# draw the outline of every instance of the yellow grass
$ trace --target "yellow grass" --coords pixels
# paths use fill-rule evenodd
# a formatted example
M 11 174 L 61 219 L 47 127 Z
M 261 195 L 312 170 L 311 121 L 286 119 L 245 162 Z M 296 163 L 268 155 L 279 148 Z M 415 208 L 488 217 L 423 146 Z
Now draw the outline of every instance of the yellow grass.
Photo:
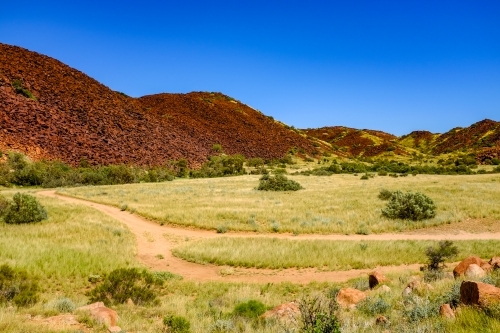
M 497 202 L 500 197 L 500 174 L 458 176 L 424 175 L 395 178 L 378 176 L 368 180 L 359 180 L 360 176 L 346 175 L 335 175 L 327 177 L 288 176 L 300 183 L 306 189 L 295 192 L 268 192 L 255 190 L 260 176 L 245 176 L 209 179 L 178 179 L 173 182 L 73 188 L 59 189 L 60 193 L 120 207 L 124 204 L 141 215 L 161 222 L 211 229 L 224 226 L 229 230 L 241 230 L 263 232 L 322 233 L 378 233 L 408 230 L 456 222 L 469 218 L 485 218 L 500 219 L 500 207 Z M 433 219 L 419 222 L 387 219 L 381 216 L 381 209 L 387 204 L 376 197 L 382 188 L 393 190 L 408 190 L 422 192 L 434 200 L 437 207 L 437 216 Z

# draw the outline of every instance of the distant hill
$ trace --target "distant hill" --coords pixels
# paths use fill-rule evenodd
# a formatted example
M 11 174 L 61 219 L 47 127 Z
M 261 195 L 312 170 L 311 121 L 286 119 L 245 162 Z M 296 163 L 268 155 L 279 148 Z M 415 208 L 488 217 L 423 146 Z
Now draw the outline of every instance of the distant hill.
M 471 153 L 475 155 L 478 162 L 484 162 L 488 159 L 500 158 L 500 122 L 486 119 L 465 128 L 455 128 L 443 134 L 437 134 L 426 131 L 415 131 L 401 137 L 397 137 L 384 132 L 365 129 L 361 130 L 339 126 L 302 130 L 308 135 L 319 139 L 331 144 L 333 149 L 354 157 L 373 157 L 383 155 L 388 152 L 392 152 L 397 155 L 409 155 L 416 152 L 437 155 L 449 153 Z
M 23 152 L 35 159 L 59 159 L 72 164 L 77 164 L 83 158 L 93 164 L 106 164 L 125 163 L 141 165 L 159 165 L 168 160 L 186 158 L 192 166 L 201 165 L 212 153 L 213 144 L 221 144 L 227 154 L 241 153 L 247 157 L 282 158 L 293 146 L 310 154 L 315 148 L 310 141 L 302 135 L 254 109 L 232 98 L 219 93 L 196 92 L 185 94 L 162 94 L 133 98 L 112 90 L 81 72 L 70 67 L 52 58 L 18 47 L 0 44 L 0 151 L 16 150 Z

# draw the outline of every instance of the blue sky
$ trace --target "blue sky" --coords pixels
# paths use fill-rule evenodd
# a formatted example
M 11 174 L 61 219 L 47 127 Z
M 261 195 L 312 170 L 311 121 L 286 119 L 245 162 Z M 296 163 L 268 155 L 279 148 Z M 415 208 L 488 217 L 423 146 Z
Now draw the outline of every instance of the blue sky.
M 486 117 L 500 122 L 500 1 L 427 1 L 423 0 L 387 1 L 259 1 L 92 1 L 27 1 L 21 3 L 13 1 L 3 3 L 0 10 L 0 42 L 20 46 L 55 58 L 87 74 L 113 89 L 135 97 L 163 92 L 220 91 L 286 123 L 299 128 L 341 125 L 350 127 L 377 129 L 400 135 L 416 130 L 425 129 L 435 132 L 443 132 L 457 126 L 467 126 Z

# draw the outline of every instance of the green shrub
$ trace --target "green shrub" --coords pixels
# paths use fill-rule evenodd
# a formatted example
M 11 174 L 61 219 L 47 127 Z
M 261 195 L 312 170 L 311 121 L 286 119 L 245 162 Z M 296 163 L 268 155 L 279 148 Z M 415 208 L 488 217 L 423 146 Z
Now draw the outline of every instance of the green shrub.
M 3 215 L 5 215 L 10 205 L 10 203 L 4 196 L 0 194 L 0 217 L 1 219 Z
M 381 189 L 379 193 L 378 198 L 382 200 L 389 200 L 392 196 L 393 192 L 390 191 L 385 189 Z
M 367 297 L 356 306 L 357 309 L 361 312 L 367 315 L 374 316 L 374 315 L 385 314 L 391 307 L 391 305 L 386 301 L 383 298 L 379 297 L 374 298 L 372 297 Z
M 28 89 L 24 88 L 23 83 L 21 80 L 17 79 L 12 82 L 12 86 L 17 94 L 20 94 L 28 98 L 32 99 L 36 101 L 37 100 L 36 98 Z
M 268 175 L 263 175 L 260 179 L 259 185 L 257 190 L 274 191 L 296 191 L 304 188 L 300 184 L 293 180 L 289 180 L 286 176 L 279 174 L 274 176 Z
M 410 192 L 404 193 L 400 191 L 397 191 L 392 193 L 386 208 L 382 209 L 382 215 L 389 218 L 396 219 L 396 218 L 403 219 L 407 219 L 416 221 L 435 217 L 435 210 L 436 208 L 432 200 L 424 194 L 417 192 Z
M 256 300 L 250 300 L 247 302 L 239 303 L 234 309 L 233 313 L 238 316 L 249 318 L 256 318 L 263 314 L 266 310 L 266 306 L 261 302 Z
M 113 304 L 121 304 L 126 302 L 129 298 L 137 305 L 146 305 L 158 302 L 155 291 L 156 287 L 160 287 L 164 282 L 145 270 L 140 270 L 136 268 L 120 268 L 113 271 L 103 279 L 102 283 L 86 294 L 89 298 L 91 302 L 101 301 L 108 305 Z
M 57 300 L 54 305 L 54 308 L 61 313 L 72 313 L 76 308 L 76 307 L 72 300 L 68 298 L 64 297 Z
M 190 323 L 185 317 L 169 315 L 165 317 L 164 316 L 163 323 L 166 329 L 166 332 L 171 333 L 189 333 L 190 331 Z
M 217 143 L 212 145 L 212 151 L 218 153 L 222 153 L 223 151 L 222 145 Z
M 47 213 L 44 207 L 42 207 L 36 199 L 36 198 L 28 194 L 16 193 L 13 198 L 13 202 L 9 206 L 5 214 L 4 221 L 10 224 L 17 224 L 37 222 L 47 219 Z
M 363 177 L 362 175 L 360 179 L 363 180 L 368 180 L 369 178 L 368 174 L 364 174 Z
M 327 298 L 317 297 L 310 299 L 302 299 L 299 303 L 299 307 L 302 320 L 302 328 L 301 332 L 308 333 L 340 333 L 340 322 L 335 312 L 338 310 L 338 305 L 334 294 Z
M 264 165 L 264 160 L 261 158 L 251 158 L 247 160 L 246 165 L 249 167 L 260 167 Z
M 8 302 L 12 302 L 17 306 L 29 306 L 35 304 L 39 298 L 39 287 L 37 281 L 28 275 L 26 271 L 12 269 L 9 265 L 3 264 L 5 265 L 0 266 L 0 304 L 4 304 Z
M 225 225 L 220 225 L 219 227 L 218 225 L 216 229 L 217 233 L 226 233 L 228 231 L 228 227 Z
M 445 268 L 444 261 L 451 259 L 457 255 L 459 251 L 457 247 L 453 245 L 453 241 L 445 240 L 444 241 L 440 241 L 437 247 L 431 247 L 427 248 L 426 253 L 429 262 L 427 266 L 427 270 L 441 270 Z

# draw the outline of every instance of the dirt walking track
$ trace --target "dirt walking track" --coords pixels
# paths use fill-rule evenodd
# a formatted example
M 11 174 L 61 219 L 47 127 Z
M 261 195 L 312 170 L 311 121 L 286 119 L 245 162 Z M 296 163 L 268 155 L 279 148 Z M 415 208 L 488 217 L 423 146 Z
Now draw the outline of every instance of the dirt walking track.
M 173 256 L 171 250 L 176 246 L 175 241 L 181 238 L 198 239 L 205 239 L 219 237 L 254 237 L 302 240 L 310 239 L 315 240 L 442 240 L 467 240 L 490 239 L 500 240 L 500 233 L 489 233 L 427 234 L 400 234 L 346 235 L 321 235 L 307 234 L 294 236 L 289 234 L 259 234 L 240 232 L 233 232 L 222 235 L 211 231 L 168 226 L 159 224 L 114 207 L 56 194 L 53 190 L 37 192 L 38 194 L 54 198 L 70 203 L 92 207 L 124 223 L 135 236 L 137 243 L 137 258 L 150 269 L 167 271 L 181 275 L 187 281 L 218 281 L 235 282 L 272 283 L 287 281 L 295 283 L 308 283 L 312 281 L 320 281 L 340 282 L 366 275 L 374 269 L 360 269 L 344 271 L 319 271 L 315 268 L 301 269 L 287 269 L 277 270 L 269 269 L 235 268 L 225 266 L 207 265 L 192 263 Z M 417 270 L 422 264 L 414 264 L 412 265 L 388 266 L 378 267 L 382 272 L 387 273 L 408 270 Z M 164 259 L 157 258 L 160 253 Z

